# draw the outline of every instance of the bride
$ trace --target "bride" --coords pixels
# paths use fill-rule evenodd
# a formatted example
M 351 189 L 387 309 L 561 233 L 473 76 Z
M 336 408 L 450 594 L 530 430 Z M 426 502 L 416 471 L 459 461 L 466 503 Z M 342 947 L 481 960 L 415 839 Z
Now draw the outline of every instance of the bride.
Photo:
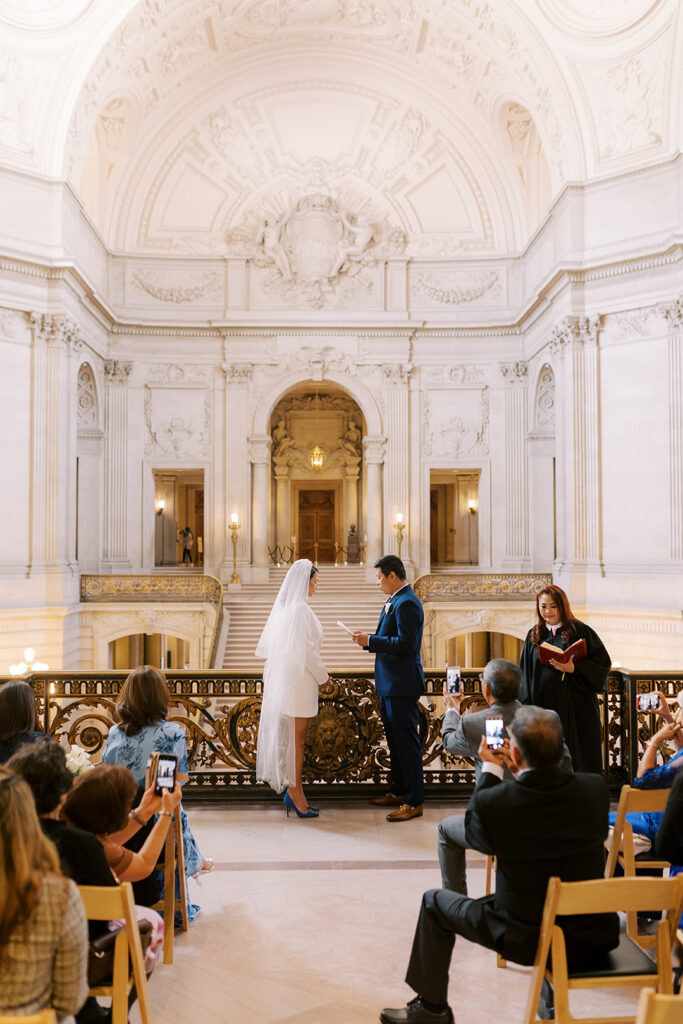
M 308 804 L 302 785 L 305 736 L 309 720 L 318 713 L 318 686 L 327 681 L 328 674 L 319 655 L 323 635 L 320 623 L 307 601 L 316 591 L 318 570 L 309 559 L 298 559 L 290 568 L 280 589 L 256 649 L 256 656 L 265 659 L 262 703 L 257 746 L 256 774 L 258 781 L 266 781 L 278 794 L 285 789 L 284 801 L 288 815 L 291 808 L 300 817 L 317 817 L 319 812 Z

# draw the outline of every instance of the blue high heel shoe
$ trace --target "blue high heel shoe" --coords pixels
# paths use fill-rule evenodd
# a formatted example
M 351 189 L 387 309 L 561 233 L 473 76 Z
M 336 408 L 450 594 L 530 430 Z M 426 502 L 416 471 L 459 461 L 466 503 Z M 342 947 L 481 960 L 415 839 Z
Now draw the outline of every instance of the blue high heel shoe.
M 306 813 L 300 812 L 296 806 L 289 793 L 289 789 L 287 789 L 284 795 L 283 801 L 286 807 L 287 817 L 289 817 L 290 810 L 294 810 L 298 818 L 310 818 L 319 817 L 319 810 L 308 806 Z

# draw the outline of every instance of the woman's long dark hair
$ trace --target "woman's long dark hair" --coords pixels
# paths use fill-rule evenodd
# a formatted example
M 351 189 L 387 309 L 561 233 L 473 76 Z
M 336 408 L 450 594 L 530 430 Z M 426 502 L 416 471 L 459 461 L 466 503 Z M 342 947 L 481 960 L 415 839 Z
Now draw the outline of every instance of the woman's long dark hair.
M 125 680 L 119 696 L 114 714 L 115 720 L 120 724 L 123 731 L 127 736 L 137 735 L 144 727 L 156 724 L 166 719 L 169 699 L 167 682 L 165 676 L 159 669 L 149 666 L 142 666 L 133 670 Z
M 7 742 L 19 733 L 29 733 L 35 730 L 35 699 L 32 687 L 24 681 L 16 680 L 7 683 L 0 688 L 0 742 Z
M 560 611 L 562 625 L 561 638 L 566 643 L 576 632 L 576 620 L 572 612 L 568 597 L 564 591 L 557 585 L 551 584 L 541 590 L 536 596 L 536 607 L 537 621 L 530 634 L 530 638 L 533 643 L 540 643 L 547 628 L 540 611 L 540 600 L 545 595 L 551 597 L 558 607 Z

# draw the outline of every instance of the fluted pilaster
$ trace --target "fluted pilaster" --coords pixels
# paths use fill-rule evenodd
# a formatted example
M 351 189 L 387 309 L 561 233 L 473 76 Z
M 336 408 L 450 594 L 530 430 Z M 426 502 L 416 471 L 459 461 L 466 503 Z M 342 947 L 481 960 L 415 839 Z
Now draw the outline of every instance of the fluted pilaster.
M 128 413 L 128 379 L 132 370 L 133 363 L 111 360 L 105 362 L 105 491 L 104 514 L 104 547 L 103 558 L 105 565 L 122 567 L 129 564 L 127 546 L 127 513 Z

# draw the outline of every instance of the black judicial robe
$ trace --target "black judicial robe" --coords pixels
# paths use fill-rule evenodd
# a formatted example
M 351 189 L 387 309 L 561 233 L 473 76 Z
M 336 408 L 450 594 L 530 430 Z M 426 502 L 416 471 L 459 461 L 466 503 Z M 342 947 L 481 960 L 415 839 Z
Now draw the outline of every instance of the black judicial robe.
M 605 690 L 611 663 L 609 655 L 598 635 L 587 625 L 576 620 L 575 630 L 567 641 L 562 640 L 560 629 L 554 637 L 551 630 L 546 629 L 541 636 L 541 642 L 546 641 L 564 650 L 582 637 L 586 641 L 587 657 L 574 662 L 574 673 L 562 673 L 551 666 L 540 663 L 535 645 L 530 638 L 531 630 L 527 636 L 520 661 L 523 678 L 520 699 L 522 703 L 535 705 L 556 711 L 561 719 L 565 740 L 570 751 L 575 771 L 602 773 L 602 750 L 599 708 L 596 694 Z

